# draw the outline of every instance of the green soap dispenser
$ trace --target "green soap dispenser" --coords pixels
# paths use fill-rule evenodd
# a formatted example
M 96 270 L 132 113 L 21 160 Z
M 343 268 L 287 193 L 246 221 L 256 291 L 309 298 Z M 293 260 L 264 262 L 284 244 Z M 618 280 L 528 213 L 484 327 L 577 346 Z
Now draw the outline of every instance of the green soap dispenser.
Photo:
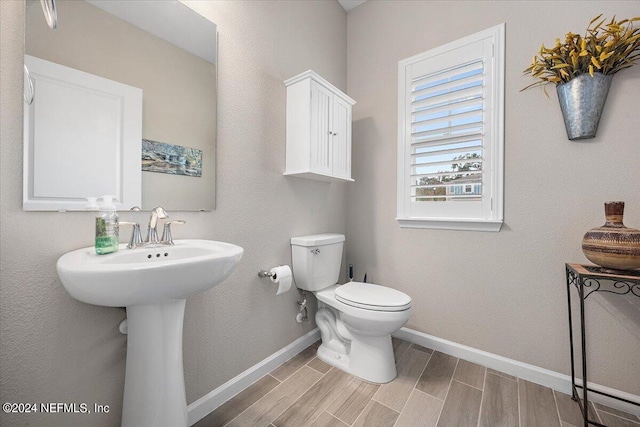
M 112 196 L 102 196 L 103 203 L 100 206 L 98 215 L 96 219 L 95 250 L 98 255 L 102 255 L 116 252 L 118 250 L 119 240 L 119 228 L 118 215 L 116 211 L 116 206 L 114 205 Z

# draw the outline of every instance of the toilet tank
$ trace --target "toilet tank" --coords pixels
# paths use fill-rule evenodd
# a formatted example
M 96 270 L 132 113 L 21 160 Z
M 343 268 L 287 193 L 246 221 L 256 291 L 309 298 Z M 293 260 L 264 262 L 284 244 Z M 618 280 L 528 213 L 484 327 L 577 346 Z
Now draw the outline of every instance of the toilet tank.
M 291 238 L 292 254 L 292 261 L 293 273 L 296 285 L 300 289 L 311 291 L 318 291 L 336 284 L 339 277 L 343 247 L 345 239 L 344 235 L 332 233 L 318 234 Z

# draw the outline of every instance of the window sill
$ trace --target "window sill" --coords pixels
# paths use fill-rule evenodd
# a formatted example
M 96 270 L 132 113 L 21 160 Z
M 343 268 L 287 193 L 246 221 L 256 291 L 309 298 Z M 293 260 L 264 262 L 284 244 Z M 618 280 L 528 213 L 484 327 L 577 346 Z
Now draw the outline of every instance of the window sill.
M 429 218 L 395 218 L 399 223 L 401 228 L 415 228 L 436 229 L 455 230 L 474 231 L 495 232 L 499 232 L 502 226 L 503 220 L 464 219 L 451 219 Z

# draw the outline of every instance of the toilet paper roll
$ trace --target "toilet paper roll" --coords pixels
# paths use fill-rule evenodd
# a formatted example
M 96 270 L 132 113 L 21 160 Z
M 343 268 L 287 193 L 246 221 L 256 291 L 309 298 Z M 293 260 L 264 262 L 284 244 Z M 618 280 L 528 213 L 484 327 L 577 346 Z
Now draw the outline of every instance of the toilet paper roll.
M 281 266 L 275 267 L 270 270 L 271 276 L 271 282 L 279 284 L 278 289 L 276 295 L 279 295 L 291 289 L 292 281 L 292 273 L 291 268 L 287 265 Z

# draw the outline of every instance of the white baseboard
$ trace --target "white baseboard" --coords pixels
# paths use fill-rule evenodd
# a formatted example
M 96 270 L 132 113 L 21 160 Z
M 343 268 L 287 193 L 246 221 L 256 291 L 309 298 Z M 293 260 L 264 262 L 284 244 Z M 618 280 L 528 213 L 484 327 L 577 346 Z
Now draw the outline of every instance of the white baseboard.
M 258 379 L 272 371 L 277 367 L 320 339 L 320 333 L 318 327 L 306 334 L 280 350 L 225 383 L 189 405 L 187 409 L 188 411 L 189 427 L 212 412 L 224 403 L 248 387 Z
M 392 335 L 398 338 L 488 367 L 553 389 L 571 395 L 571 377 L 563 374 L 480 350 L 403 327 L 403 328 Z M 594 393 L 588 395 L 589 401 L 595 402 L 636 415 L 640 416 L 640 407 L 631 404 Z M 640 396 L 635 395 L 589 382 L 588 385 L 590 389 L 596 390 L 640 404 Z M 580 379 L 576 383 L 581 384 Z

